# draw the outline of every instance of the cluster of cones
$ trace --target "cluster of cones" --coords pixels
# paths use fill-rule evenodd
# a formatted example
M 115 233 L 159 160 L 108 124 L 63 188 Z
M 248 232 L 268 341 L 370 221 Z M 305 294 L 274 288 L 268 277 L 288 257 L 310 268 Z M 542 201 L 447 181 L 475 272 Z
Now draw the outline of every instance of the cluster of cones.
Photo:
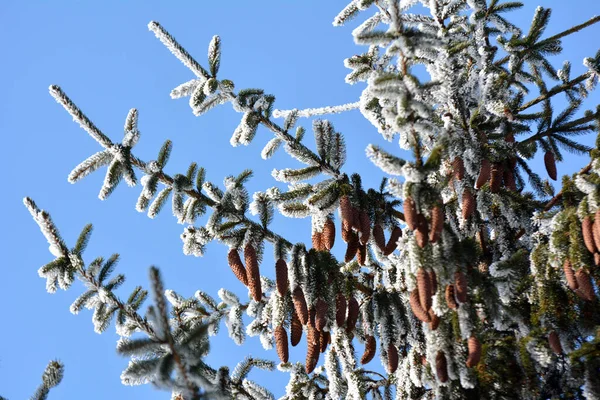
M 256 301 L 260 301 L 262 297 L 262 292 L 259 267 L 257 255 L 255 248 L 251 244 L 247 244 L 244 249 L 245 266 L 241 259 L 238 249 L 232 248 L 228 254 L 228 263 L 234 274 L 250 291 L 253 299 Z
M 409 229 L 415 232 L 417 243 L 421 248 L 425 247 L 429 242 L 434 243 L 438 241 L 442 233 L 444 222 L 444 212 L 442 206 L 436 204 L 430 211 L 430 221 L 421 213 L 417 212 L 416 202 L 409 195 L 404 202 L 404 213 L 405 221 Z M 474 200 L 471 194 L 471 200 L 468 201 L 471 208 L 474 208 Z

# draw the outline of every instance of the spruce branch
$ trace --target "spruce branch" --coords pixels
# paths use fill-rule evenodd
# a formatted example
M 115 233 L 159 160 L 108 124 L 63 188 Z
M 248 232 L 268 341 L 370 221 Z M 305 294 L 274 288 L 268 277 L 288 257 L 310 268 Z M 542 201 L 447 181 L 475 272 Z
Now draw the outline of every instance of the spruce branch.
M 42 384 L 38 388 L 35 393 L 31 398 L 31 400 L 46 400 L 48 396 L 50 390 L 58 385 L 62 380 L 64 373 L 64 364 L 57 360 L 49 362 L 42 376 Z

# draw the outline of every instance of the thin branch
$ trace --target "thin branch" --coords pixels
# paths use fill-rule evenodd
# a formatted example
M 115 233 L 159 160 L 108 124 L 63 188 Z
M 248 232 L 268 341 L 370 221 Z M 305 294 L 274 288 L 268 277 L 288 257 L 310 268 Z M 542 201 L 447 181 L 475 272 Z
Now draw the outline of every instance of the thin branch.
M 341 105 L 333 106 L 328 106 L 317 108 L 309 108 L 298 111 L 297 115 L 300 117 L 311 117 L 319 115 L 334 114 L 343 112 L 359 108 L 361 102 L 354 102 Z M 284 118 L 292 112 L 292 110 L 279 110 L 277 109 L 273 111 L 273 117 L 278 118 L 282 117 Z

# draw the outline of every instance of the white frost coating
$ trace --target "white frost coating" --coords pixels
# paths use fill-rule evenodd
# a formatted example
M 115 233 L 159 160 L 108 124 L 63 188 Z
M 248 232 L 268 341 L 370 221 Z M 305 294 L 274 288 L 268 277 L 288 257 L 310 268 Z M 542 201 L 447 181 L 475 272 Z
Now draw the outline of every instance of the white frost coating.
M 193 79 L 180 85 L 173 89 L 170 93 L 170 97 L 173 99 L 178 99 L 184 97 L 190 96 L 196 88 L 202 81 L 198 79 Z
M 297 111 L 297 116 L 300 117 L 306 117 L 306 118 L 320 115 L 335 114 L 340 113 L 359 108 L 359 102 L 355 102 L 334 106 L 328 106 L 316 108 L 309 108 Z M 293 110 L 281 110 L 275 109 L 273 112 L 273 117 L 278 118 L 284 118 L 288 116 Z

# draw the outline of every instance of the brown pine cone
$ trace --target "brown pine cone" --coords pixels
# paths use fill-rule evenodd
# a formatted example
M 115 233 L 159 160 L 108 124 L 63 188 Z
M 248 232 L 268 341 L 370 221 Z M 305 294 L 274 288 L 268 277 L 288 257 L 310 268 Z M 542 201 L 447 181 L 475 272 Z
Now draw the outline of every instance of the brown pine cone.
M 322 331 L 320 334 L 320 353 L 324 353 L 326 350 L 328 345 L 331 341 L 331 336 L 329 332 L 327 331 Z
M 364 245 L 367 244 L 370 238 L 371 226 L 371 221 L 368 214 L 365 210 L 361 210 L 359 214 L 360 218 L 360 243 Z
M 514 136 L 512 132 L 509 132 L 505 137 L 505 142 L 510 143 L 514 143 L 515 141 L 515 140 Z
M 237 249 L 233 248 L 229 250 L 228 257 L 228 262 L 231 269 L 236 277 L 246 286 L 248 286 L 248 279 L 246 269 L 243 264 L 240 257 L 239 253 Z
M 596 247 L 600 250 L 600 210 L 599 208 L 595 215 L 595 218 L 593 226 L 593 236 Z
M 417 226 L 415 234 L 417 243 L 420 248 L 424 248 L 428 242 L 428 224 L 426 219 L 423 214 L 417 214 Z
M 431 291 L 432 295 L 436 294 L 437 292 L 437 285 L 438 287 L 437 280 L 437 276 L 434 270 L 432 268 L 429 272 L 430 280 Z
M 359 245 L 357 249 L 357 260 L 359 265 L 364 267 L 366 263 L 367 249 L 366 245 L 360 244 Z
M 323 234 L 324 233 L 315 231 L 312 235 L 312 245 L 315 250 L 320 251 L 324 249 L 323 242 Z
M 416 280 L 417 278 L 417 285 L 419 296 L 419 301 L 422 308 L 427 311 L 431 308 L 432 302 L 431 282 L 429 273 L 421 267 L 417 270 Z
M 396 347 L 396 346 L 391 343 L 390 343 L 387 350 L 388 356 L 388 369 L 390 374 L 392 374 L 397 370 L 399 358 L 398 351 Z
M 446 286 L 445 295 L 446 303 L 450 309 L 456 309 L 458 308 L 458 304 L 455 298 L 455 290 L 454 285 L 448 285 Z
M 555 354 L 561 354 L 563 351 L 558 334 L 554 330 L 550 332 L 548 336 L 548 340 L 550 347 Z
M 337 325 L 341 327 L 345 324 L 346 319 L 346 315 L 347 303 L 345 296 L 341 293 L 337 293 L 336 298 L 336 321 Z
M 276 328 L 274 333 L 277 353 L 282 363 L 288 362 L 289 354 L 288 342 L 288 338 L 287 333 L 285 329 L 282 325 L 276 326 Z
M 351 240 L 353 232 L 352 229 L 351 223 L 346 220 L 342 220 L 342 226 L 341 235 L 343 240 L 347 243 Z
M 307 353 L 305 365 L 307 374 L 312 373 L 318 362 L 320 351 L 320 345 L 319 332 L 314 328 L 309 326 L 307 336 Z
M 455 281 L 456 299 L 461 303 L 467 303 L 467 282 L 466 277 L 463 272 L 456 272 L 454 276 L 455 277 Z
M 575 274 L 570 261 L 567 257 L 564 262 L 563 267 L 563 271 L 564 271 L 567 282 L 568 287 L 572 290 L 577 290 L 579 286 L 577 281 L 575 277 Z
M 380 224 L 375 224 L 374 228 L 373 229 L 373 237 L 375 242 L 377 246 L 381 251 L 385 253 L 386 248 L 385 235 L 383 228 Z
M 444 212 L 442 206 L 437 205 L 432 208 L 431 215 L 431 228 L 429 240 L 433 243 L 437 242 L 441 235 L 443 229 L 444 221 Z
M 471 191 L 470 190 L 465 188 L 462 198 L 462 215 L 463 219 L 467 220 L 473 213 L 475 209 L 475 199 Z
M 502 164 L 498 163 L 494 163 L 491 168 L 490 183 L 490 189 L 492 193 L 497 193 L 500 189 L 502 183 L 503 175 L 503 168 Z
M 370 335 L 367 335 L 366 338 L 365 345 L 365 349 L 363 354 L 361 358 L 361 364 L 367 364 L 373 359 L 376 352 L 376 341 L 374 337 Z
M 315 327 L 316 329 L 316 310 L 315 306 L 313 306 L 309 308 L 309 315 L 308 326 Z
M 262 297 L 262 292 L 260 274 L 257 256 L 256 252 L 254 248 L 251 244 L 247 244 L 244 249 L 245 262 L 246 264 L 248 285 L 252 296 L 255 301 L 260 301 Z
M 353 216 L 352 223 L 352 228 L 357 231 L 360 231 L 361 229 L 361 218 L 359 209 L 355 207 L 352 207 Z
M 344 221 L 349 225 L 347 226 L 352 226 L 353 224 L 353 213 L 352 209 L 353 207 L 349 198 L 347 195 L 345 195 L 341 197 L 340 202 L 340 206 L 341 216 L 343 223 Z
M 420 302 L 419 295 L 419 289 L 414 289 L 410 294 L 409 299 L 409 303 L 414 314 L 417 318 L 423 322 L 427 323 L 431 322 L 431 318 L 427 312 L 422 306 Z
M 309 317 L 307 305 L 305 297 L 303 292 L 300 286 L 297 286 L 294 290 L 292 296 L 293 301 L 295 310 L 298 317 L 302 325 L 307 325 Z
M 481 356 L 482 347 L 480 342 L 475 336 L 471 336 L 468 340 L 468 357 L 466 361 L 466 367 L 470 368 L 478 364 L 480 360 Z
M 447 362 L 445 355 L 443 351 L 438 351 L 437 355 L 436 356 L 436 374 L 440 382 L 443 383 L 447 382 L 448 379 Z
M 347 332 L 352 332 L 356 325 L 358 319 L 359 313 L 359 305 L 356 299 L 352 295 L 348 301 L 348 310 L 347 325 L 347 329 L 346 327 Z
M 595 253 L 594 256 L 594 262 L 596 266 L 600 266 L 600 253 Z
M 511 191 L 516 192 L 517 190 L 514 172 L 515 171 L 508 168 L 505 168 L 503 174 L 504 184 L 507 189 Z
M 490 179 L 491 167 L 489 160 L 485 159 L 483 159 L 481 165 L 478 177 L 475 186 L 476 189 L 479 189 Z
M 437 316 L 433 310 L 434 309 L 429 309 L 428 311 L 428 315 L 429 315 L 431 319 L 431 324 L 430 322 L 429 326 L 431 330 L 435 330 L 438 328 L 441 321 L 441 319 Z
M 544 156 L 544 161 L 546 169 L 548 174 L 551 179 L 556 181 L 557 179 L 557 169 L 556 164 L 555 157 L 552 151 L 546 151 L 546 152 Z
M 587 301 L 593 301 L 595 296 L 590 276 L 582 267 L 575 272 L 575 277 L 578 285 L 578 289 L 576 290 L 576 294 L 581 298 Z
M 324 328 L 327 322 L 328 305 L 326 301 L 320 298 L 316 301 L 316 309 L 315 326 L 318 331 L 323 331 Z
M 394 228 L 391 233 L 390 239 L 388 241 L 386 245 L 384 254 L 386 255 L 386 256 L 391 254 L 395 251 L 397 247 L 397 243 L 399 239 L 402 235 L 402 231 L 400 227 L 394 227 Z
M 403 205 L 405 221 L 410 230 L 414 230 L 418 225 L 416 205 L 412 197 L 408 196 L 405 200 Z
M 287 293 L 288 287 L 288 271 L 286 261 L 282 259 L 278 259 L 275 266 L 276 278 L 276 285 L 278 293 L 283 297 Z
M 302 337 L 303 331 L 302 324 L 298 317 L 298 316 L 295 310 L 292 310 L 291 328 L 291 342 L 292 346 L 296 346 L 300 341 Z
M 588 251 L 592 254 L 596 252 L 596 248 L 594 240 L 593 225 L 590 217 L 586 216 L 582 222 L 582 234 L 585 245 Z
M 330 250 L 333 248 L 335 241 L 335 225 L 332 219 L 327 218 L 323 229 L 322 236 L 322 244 L 326 250 Z
M 358 235 L 356 232 L 351 231 L 351 235 L 349 240 L 347 244 L 347 247 L 345 255 L 345 262 L 349 262 L 353 260 L 355 256 L 360 245 Z
M 465 172 L 463 159 L 459 157 L 457 157 L 453 160 L 452 165 L 455 179 L 460 180 L 464 179 L 464 172 Z

